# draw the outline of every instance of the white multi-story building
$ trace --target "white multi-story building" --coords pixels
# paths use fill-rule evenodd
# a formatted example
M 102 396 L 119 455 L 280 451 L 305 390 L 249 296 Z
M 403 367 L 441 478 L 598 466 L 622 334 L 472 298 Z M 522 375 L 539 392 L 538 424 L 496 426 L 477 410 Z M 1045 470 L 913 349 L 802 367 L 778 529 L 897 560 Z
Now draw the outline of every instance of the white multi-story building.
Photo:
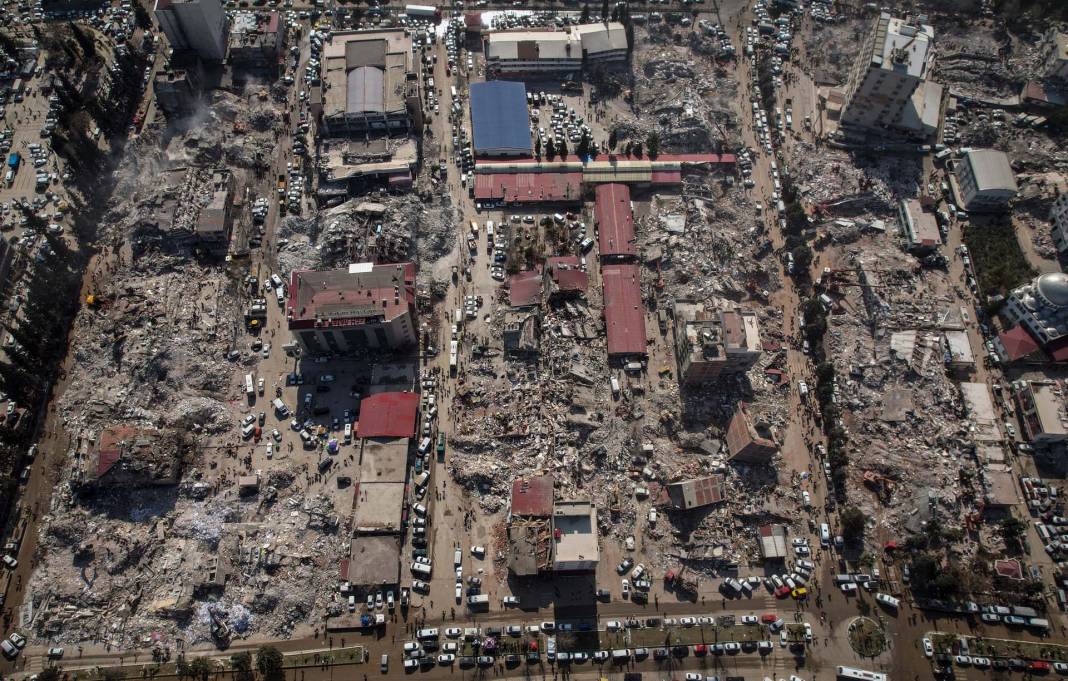
M 899 127 L 904 113 L 918 87 L 924 82 L 931 62 L 934 34 L 932 27 L 918 22 L 914 24 L 882 12 L 867 40 L 849 78 L 841 121 L 845 125 L 868 129 L 885 129 Z
M 1060 273 L 1048 273 L 1040 275 L 1033 280 L 1012 290 L 1009 294 L 1001 313 L 1008 321 L 1004 328 L 1010 328 L 1018 323 L 1023 327 L 1045 348 L 1052 343 L 1063 343 L 1063 339 L 1068 333 L 1068 274 Z
M 175 50 L 193 50 L 202 60 L 218 62 L 225 58 L 227 44 L 226 33 L 227 17 L 220 0 L 157 0 L 154 13 L 161 28 Z
M 1068 252 L 1068 193 L 1063 193 L 1056 198 L 1051 206 L 1050 217 L 1052 224 L 1052 238 L 1055 246 L 1060 253 Z
M 580 72 L 584 65 L 599 62 L 623 61 L 627 58 L 628 44 L 625 29 L 622 24 L 611 22 L 576 26 L 558 30 L 543 29 L 519 31 L 497 31 L 490 34 L 486 40 L 485 49 L 487 72 L 492 75 L 510 75 L 568 74 Z
M 1007 156 L 1004 152 L 988 149 L 973 149 L 966 151 L 962 160 L 957 165 L 955 170 L 962 200 L 966 210 L 979 212 L 1003 210 L 1018 193 L 1018 186 Z

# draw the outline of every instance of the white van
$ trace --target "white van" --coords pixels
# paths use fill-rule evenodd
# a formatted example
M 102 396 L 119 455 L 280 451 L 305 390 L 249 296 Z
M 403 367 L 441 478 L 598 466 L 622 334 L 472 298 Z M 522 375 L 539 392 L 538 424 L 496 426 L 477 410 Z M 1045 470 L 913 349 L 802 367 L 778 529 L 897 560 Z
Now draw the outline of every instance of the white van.
M 352 438 L 352 424 L 347 422 L 344 427 L 344 441 L 347 443 L 351 442 Z
M 280 398 L 275 398 L 272 403 L 273 406 L 277 413 L 283 417 L 288 416 L 289 412 L 287 407 Z
M 278 274 L 272 274 L 270 278 L 272 284 L 275 288 L 279 288 L 283 287 L 283 282 Z
M 414 482 L 417 488 L 425 487 L 428 483 L 430 476 L 429 471 L 425 470 L 415 477 Z
M 285 293 L 283 288 L 280 287 L 275 289 L 276 295 L 276 300 L 279 305 L 285 305 Z
M 457 567 L 461 566 L 462 562 L 462 550 L 458 546 L 454 552 L 454 566 Z
M 432 442 L 430 437 L 424 437 L 420 444 L 417 451 L 421 454 L 426 454 L 429 450 L 431 446 Z
M 830 541 L 829 526 L 825 523 L 821 523 L 820 528 L 820 541 L 821 545 L 825 548 L 829 547 Z
M 431 566 L 420 562 L 412 562 L 410 565 L 410 569 L 412 573 L 424 576 L 429 578 L 431 576 L 432 570 Z
M 255 422 L 244 425 L 241 431 L 242 438 L 246 439 L 250 438 L 253 434 L 257 426 Z

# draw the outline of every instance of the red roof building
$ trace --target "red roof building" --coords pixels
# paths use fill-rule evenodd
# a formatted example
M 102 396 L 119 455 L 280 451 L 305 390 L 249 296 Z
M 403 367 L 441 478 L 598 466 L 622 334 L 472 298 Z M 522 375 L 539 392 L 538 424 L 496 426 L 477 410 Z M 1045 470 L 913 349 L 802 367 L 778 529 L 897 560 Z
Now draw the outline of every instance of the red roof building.
M 518 478 L 513 483 L 511 495 L 511 512 L 512 516 L 528 517 L 552 517 L 554 506 L 554 477 L 546 474 L 527 478 Z
M 289 284 L 287 307 L 288 327 L 306 355 L 346 354 L 373 349 L 394 349 L 416 344 L 417 340 L 415 305 L 415 266 L 411 262 L 398 264 L 355 263 L 346 269 L 323 271 L 297 270 L 292 272 Z
M 357 438 L 410 438 L 415 436 L 419 396 L 412 392 L 385 392 L 371 395 L 361 400 L 359 421 L 357 427 Z
M 630 189 L 626 184 L 607 183 L 596 186 L 595 217 L 599 232 L 599 255 L 603 259 L 633 260 L 637 254 L 635 243 L 635 231 L 631 204 Z
M 602 266 L 604 313 L 607 337 L 607 348 L 609 357 L 642 356 L 646 354 L 646 335 L 644 309 L 640 286 L 640 277 L 638 267 L 633 264 L 611 264 Z
M 996 347 L 1001 351 L 1003 361 L 1012 362 L 1032 356 L 1039 352 L 1040 346 L 1027 330 L 1022 325 L 1018 325 L 999 334 L 995 342 Z
M 498 200 L 507 204 L 551 202 L 579 202 L 582 198 L 582 172 L 547 173 L 523 172 L 521 173 L 483 173 L 475 175 L 475 200 Z
M 527 270 L 511 275 L 508 281 L 509 293 L 509 301 L 512 307 L 529 307 L 538 305 L 541 299 L 542 283 L 542 274 L 540 265 L 533 270 Z
M 546 260 L 546 268 L 553 285 L 553 293 L 567 294 L 572 293 L 583 293 L 587 290 L 589 278 L 588 273 L 581 265 L 580 258 L 572 255 L 551 257 Z

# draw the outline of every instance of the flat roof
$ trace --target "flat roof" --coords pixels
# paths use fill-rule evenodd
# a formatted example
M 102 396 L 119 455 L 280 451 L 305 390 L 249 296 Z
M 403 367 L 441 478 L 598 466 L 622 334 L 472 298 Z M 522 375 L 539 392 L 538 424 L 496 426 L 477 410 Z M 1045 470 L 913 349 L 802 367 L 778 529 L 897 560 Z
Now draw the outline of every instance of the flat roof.
M 785 559 L 787 552 L 786 531 L 784 526 L 776 524 L 777 525 L 766 525 L 758 528 L 759 540 L 761 555 L 767 560 Z
M 377 482 L 385 482 L 402 483 L 406 481 L 408 452 L 410 443 L 409 438 L 370 438 L 361 440 L 359 465 L 360 471 L 359 480 L 364 483 Z
M 1014 476 L 1008 468 L 1002 464 L 994 464 L 988 466 L 982 473 L 985 492 L 984 497 L 988 505 L 1002 507 L 1014 505 L 1020 503 L 1020 496 L 1015 484 Z
M 1007 155 L 1003 152 L 991 149 L 970 149 L 965 154 L 965 162 L 969 164 L 978 190 L 1009 190 L 1013 192 L 1018 191 L 1018 185 Z
M 524 307 L 536 305 L 540 302 L 543 276 L 539 268 L 534 270 L 525 270 L 510 276 L 508 280 L 509 296 L 510 305 L 514 307 Z
M 928 67 L 934 35 L 933 27 L 925 24 L 911 24 L 902 19 L 893 17 L 885 12 L 880 15 L 876 28 L 876 35 L 871 62 L 886 70 L 904 74 L 919 79 L 924 78 Z
M 554 506 L 554 477 L 547 474 L 524 478 L 518 478 L 513 482 L 511 494 L 511 511 L 512 515 L 528 517 L 548 517 L 552 515 Z
M 530 172 L 504 173 L 484 173 L 475 175 L 475 197 L 479 200 L 501 200 L 506 203 L 567 202 L 579 202 L 582 198 L 582 171 L 576 172 L 546 173 Z
M 637 252 L 635 244 L 635 230 L 631 205 L 630 189 L 627 185 L 618 183 L 606 183 L 597 185 L 595 192 L 595 215 L 599 232 L 599 256 L 636 256 Z
M 354 483 L 355 509 L 353 519 L 353 528 L 356 533 L 398 534 L 401 530 L 401 521 L 405 487 L 404 483 L 376 483 Z
M 707 477 L 672 483 L 667 486 L 667 494 L 672 506 L 678 509 L 685 510 L 722 502 L 725 498 L 725 490 L 724 479 L 720 474 Z
M 358 587 L 367 587 L 398 584 L 401 553 L 401 546 L 399 538 L 395 536 L 372 535 L 355 537 L 351 540 L 347 576 L 347 580 Z
M 411 55 L 411 39 L 401 30 L 371 30 L 367 31 L 343 31 L 333 33 L 324 44 L 322 53 L 324 94 L 323 109 L 325 117 L 348 113 L 383 113 L 404 109 L 408 88 L 408 76 L 416 70 Z
M 473 143 L 475 154 L 496 153 L 523 154 L 530 155 L 532 147 L 525 85 L 521 82 L 503 81 L 490 81 L 470 84 L 470 101 Z
M 287 304 L 287 315 L 290 329 L 309 328 L 323 328 L 358 325 L 370 320 L 389 321 L 407 312 L 414 303 L 414 267 L 412 263 L 390 264 L 361 264 L 354 268 L 323 271 L 295 270 L 291 273 Z
M 994 407 L 992 398 L 986 383 L 966 382 L 961 382 L 960 387 L 963 399 L 971 422 L 970 429 L 975 442 L 980 443 L 1001 442 L 1003 438 Z
M 410 438 L 415 436 L 419 396 L 413 392 L 382 392 L 363 398 L 360 403 L 360 412 L 357 430 L 357 438 Z
M 950 361 L 953 363 L 970 365 L 974 363 L 974 358 L 969 339 L 967 333 L 963 331 L 956 331 L 953 330 L 945 332 L 945 336 L 950 355 Z
M 607 349 L 609 355 L 646 355 L 646 334 L 644 308 L 641 294 L 639 269 L 635 264 L 612 264 L 602 266 L 602 277 L 604 293 L 604 313 L 607 337 Z
M 597 562 L 599 558 L 597 535 L 596 509 L 590 502 L 578 501 L 561 501 L 556 504 L 553 513 L 554 547 L 554 563 L 589 561 Z

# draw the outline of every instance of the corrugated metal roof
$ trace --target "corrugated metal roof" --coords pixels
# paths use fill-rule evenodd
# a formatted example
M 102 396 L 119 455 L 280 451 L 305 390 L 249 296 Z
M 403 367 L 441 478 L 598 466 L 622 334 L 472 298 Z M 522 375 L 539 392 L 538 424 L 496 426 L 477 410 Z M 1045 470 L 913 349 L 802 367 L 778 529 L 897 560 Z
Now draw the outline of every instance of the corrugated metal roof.
M 384 112 L 384 73 L 381 69 L 371 66 L 364 66 L 350 70 L 347 75 L 346 96 L 346 109 L 348 113 Z
M 357 436 L 361 438 L 384 437 L 414 437 L 416 430 L 416 420 L 419 398 L 417 394 L 410 392 L 386 392 L 371 395 L 361 400 Z
M 554 494 L 554 478 L 550 475 L 541 475 L 528 478 L 518 478 L 513 483 L 511 495 L 511 511 L 512 515 L 527 517 L 549 517 L 553 514 Z
M 526 90 L 523 83 L 506 81 L 481 82 L 470 85 L 471 116 L 475 154 L 531 154 L 531 137 L 528 120 Z
M 507 203 L 548 202 L 577 202 L 581 200 L 582 173 L 502 173 L 500 174 L 481 174 L 475 176 L 475 198 L 479 200 L 502 200 Z
M 595 216 L 599 232 L 599 253 L 601 257 L 621 256 L 636 257 L 635 235 L 629 187 L 623 184 L 609 183 L 599 185 L 596 189 Z
M 609 355 L 644 355 L 646 351 L 646 337 L 644 310 L 641 295 L 639 271 L 637 266 L 632 264 L 603 265 L 602 272 L 605 322 L 607 335 L 607 349 Z
M 540 300 L 540 296 L 542 288 L 542 273 L 537 270 L 526 270 L 510 276 L 508 283 L 510 304 L 514 307 L 524 307 L 537 304 Z

